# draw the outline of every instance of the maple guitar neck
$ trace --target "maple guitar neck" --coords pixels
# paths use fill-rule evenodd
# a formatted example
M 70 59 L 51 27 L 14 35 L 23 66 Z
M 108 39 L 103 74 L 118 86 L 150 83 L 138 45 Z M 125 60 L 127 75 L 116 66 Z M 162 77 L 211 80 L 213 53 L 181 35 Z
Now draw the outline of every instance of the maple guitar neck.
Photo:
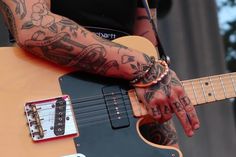
M 232 73 L 230 73 L 205 77 L 194 79 L 189 80 L 181 81 L 183 85 L 187 95 L 188 95 L 193 105 L 199 105 L 216 101 L 232 98 L 236 97 L 236 72 Z M 134 116 L 139 117 L 140 117 L 144 116 L 148 114 L 146 107 L 146 106 L 139 101 L 138 100 L 137 96 L 134 90 L 130 90 L 129 92 L 129 96 L 130 98 Z
M 190 98 L 193 104 L 194 105 L 198 105 L 226 99 L 236 97 L 236 73 L 227 73 L 229 74 L 225 74 L 217 75 L 195 79 L 190 80 L 182 81 L 184 87 L 187 94 Z

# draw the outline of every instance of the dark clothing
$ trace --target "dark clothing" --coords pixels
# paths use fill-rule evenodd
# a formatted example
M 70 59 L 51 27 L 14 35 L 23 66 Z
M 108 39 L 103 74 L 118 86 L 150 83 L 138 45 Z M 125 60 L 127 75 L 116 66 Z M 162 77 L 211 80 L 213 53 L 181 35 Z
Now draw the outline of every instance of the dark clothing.
M 113 31 L 117 31 L 123 35 L 132 34 L 133 27 L 135 18 L 135 11 L 137 7 L 142 7 L 141 0 L 51 0 L 52 6 L 51 11 L 57 14 L 62 15 L 71 19 L 90 30 L 98 33 L 100 32 L 104 33 L 104 31 L 111 36 L 113 36 L 107 32 Z M 156 0 L 148 0 L 149 2 L 150 8 L 156 7 Z M 103 28 L 109 28 L 108 31 Z
M 141 0 L 51 0 L 51 11 L 56 14 L 66 17 L 74 21 L 100 36 L 111 40 L 118 37 L 131 34 L 133 29 L 135 17 L 135 11 L 137 7 L 143 7 Z M 155 8 L 157 4 L 157 0 L 148 0 L 150 8 Z M 10 36 L 10 39 L 13 40 L 12 36 Z
M 134 15 L 137 4 L 135 2 L 138 0 L 52 0 L 52 12 L 69 18 L 75 21 L 79 24 L 83 26 L 108 28 L 123 31 L 128 33 L 132 33 L 132 28 L 134 21 Z M 79 4 L 84 4 L 82 5 Z

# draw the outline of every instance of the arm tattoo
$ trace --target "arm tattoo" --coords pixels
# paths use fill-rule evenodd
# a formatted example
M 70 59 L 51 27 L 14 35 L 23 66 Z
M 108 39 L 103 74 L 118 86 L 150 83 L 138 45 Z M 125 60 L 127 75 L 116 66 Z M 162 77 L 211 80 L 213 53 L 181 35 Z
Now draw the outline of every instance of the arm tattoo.
M 64 66 L 70 66 L 78 68 L 91 73 L 95 73 L 103 75 L 106 75 L 109 70 L 112 69 L 115 71 L 120 70 L 120 64 L 126 64 L 132 68 L 134 76 L 142 72 L 143 73 L 146 69 L 146 63 L 136 62 L 134 56 L 129 55 L 125 54 L 120 55 L 121 58 L 113 59 L 108 59 L 108 54 L 106 46 L 110 46 L 112 48 L 117 48 L 114 50 L 118 50 L 118 54 L 121 49 L 126 50 L 123 52 L 132 51 L 125 46 L 118 44 L 99 38 L 95 34 L 91 37 L 99 42 L 88 44 L 90 45 L 84 44 L 78 41 L 78 38 L 87 38 L 88 31 L 74 22 L 68 19 L 63 17 L 57 16 L 50 12 L 47 5 L 45 1 L 39 0 L 31 6 L 32 13 L 30 14 L 28 19 L 25 18 L 27 11 L 25 4 L 25 0 L 12 0 L 16 6 L 16 12 L 15 14 L 20 15 L 20 18 L 24 18 L 22 26 L 20 31 L 26 32 L 30 32 L 33 34 L 27 39 L 23 38 L 24 42 L 20 46 L 33 54 L 41 57 L 48 60 Z M 0 5 L 4 8 L 8 23 L 9 27 L 13 33 L 16 38 L 17 36 L 16 26 L 13 14 L 9 8 L 4 2 L 0 1 Z M 116 75 L 112 70 L 110 75 Z
M 18 41 L 19 41 L 18 38 L 17 28 L 16 25 L 14 15 L 12 11 L 11 10 L 8 5 L 1 0 L 0 1 L 0 8 L 4 9 L 3 10 L 3 13 L 5 20 L 6 23 L 8 28 L 12 34 L 16 39 Z
M 149 69 L 149 65 L 151 62 L 150 56 L 149 58 L 146 54 L 143 54 L 144 60 L 145 58 L 145 62 L 146 63 L 142 64 L 138 62 L 135 62 L 130 64 L 131 68 L 134 72 L 133 73 L 134 76 L 137 77 L 141 75 L 148 69 Z M 146 80 L 142 80 L 143 82 Z M 143 78 L 146 79 L 148 78 Z
M 63 18 L 58 22 L 56 22 L 55 18 L 50 12 L 47 5 L 44 1 L 39 1 L 32 6 L 32 10 L 31 19 L 23 24 L 22 28 L 21 28 L 22 30 L 26 29 L 30 29 L 34 27 L 40 27 L 44 29 L 47 29 L 53 33 L 57 33 L 60 31 L 64 31 L 65 29 L 69 30 L 74 38 L 78 37 L 77 36 L 77 32 L 79 28 L 79 25 L 69 19 Z M 81 34 L 83 34 L 83 36 L 86 36 L 87 32 L 85 29 L 80 28 L 81 30 Z
M 169 121 L 162 124 L 158 124 L 157 122 L 153 122 L 146 124 L 142 125 L 140 128 L 142 134 L 147 140 L 156 144 L 163 145 L 172 145 L 177 144 L 178 140 L 177 138 L 177 134 L 172 121 Z
M 19 15 L 21 20 L 26 16 L 27 12 L 26 7 L 25 0 L 12 0 L 16 5 L 15 12 L 18 16 Z
M 58 31 L 58 29 L 55 21 L 55 17 L 52 16 L 49 11 L 47 7 L 47 4 L 43 1 L 38 1 L 40 2 L 36 3 L 32 6 L 32 10 L 31 19 L 23 24 L 22 29 L 28 29 L 32 28 L 36 26 L 37 27 L 41 27 L 45 29 L 47 29 L 54 33 L 57 33 Z
M 88 72 L 97 73 L 103 75 L 105 75 L 108 70 L 112 68 L 119 69 L 119 63 L 115 60 L 108 61 L 106 58 L 107 53 L 105 49 L 102 45 L 96 44 L 92 44 L 87 46 L 81 44 L 71 39 L 70 33 L 64 32 L 59 33 L 54 36 L 45 36 L 46 33 L 40 31 L 36 31 L 30 39 L 25 42 L 25 46 L 30 50 L 30 52 L 34 53 L 39 56 L 45 58 L 61 65 L 67 66 L 71 66 L 76 67 L 80 69 L 83 69 Z M 74 51 L 75 48 L 79 48 L 82 49 L 80 53 L 76 54 Z
M 123 55 L 121 59 L 121 63 L 124 64 L 130 63 L 135 61 L 135 57 L 134 56 L 124 55 Z

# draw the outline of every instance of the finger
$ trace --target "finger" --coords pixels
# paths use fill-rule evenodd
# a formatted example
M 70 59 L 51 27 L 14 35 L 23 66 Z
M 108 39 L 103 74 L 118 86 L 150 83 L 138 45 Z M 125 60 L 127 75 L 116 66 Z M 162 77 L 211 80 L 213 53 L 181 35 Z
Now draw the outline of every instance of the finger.
M 160 109 L 162 117 L 161 118 L 161 123 L 165 122 L 171 119 L 172 117 L 172 111 L 170 106 L 168 105 L 170 104 L 162 104 L 161 106 L 160 104 Z
M 196 130 L 197 129 L 200 127 L 200 122 L 199 120 L 195 109 L 191 102 L 191 100 L 185 95 L 186 96 L 181 96 L 179 99 L 181 103 L 184 107 L 185 110 L 187 114 L 192 127 L 192 128 Z
M 148 110 L 150 115 L 159 122 L 160 122 L 162 116 L 161 113 L 160 109 L 158 105 L 150 105 L 149 109 Z
M 171 106 L 176 115 L 180 122 L 183 127 L 184 130 L 187 136 L 193 136 L 194 134 L 193 130 L 187 115 L 183 105 L 177 100 L 179 99 L 175 99 L 172 103 L 171 101 Z

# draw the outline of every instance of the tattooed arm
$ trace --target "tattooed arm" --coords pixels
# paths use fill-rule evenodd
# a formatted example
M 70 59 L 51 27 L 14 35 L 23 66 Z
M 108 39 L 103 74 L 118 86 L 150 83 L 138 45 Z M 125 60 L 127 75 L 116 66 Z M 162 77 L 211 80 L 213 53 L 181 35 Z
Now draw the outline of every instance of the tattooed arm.
M 17 42 L 23 49 L 43 58 L 51 61 L 63 66 L 69 66 L 89 72 L 107 76 L 118 77 L 130 80 L 143 71 L 141 71 L 150 61 L 148 57 L 142 53 L 134 51 L 123 46 L 101 39 L 94 34 L 86 30 L 82 27 L 69 19 L 52 13 L 49 9 L 46 1 L 42 0 L 0 0 L 0 5 L 9 27 Z
M 131 80 L 144 73 L 151 61 L 149 57 L 143 53 L 135 51 L 121 45 L 113 43 L 109 41 L 101 39 L 94 34 L 86 30 L 82 27 L 69 19 L 50 12 L 48 1 L 42 0 L 0 0 L 0 8 L 5 18 L 8 27 L 16 39 L 19 46 L 31 53 L 35 55 L 60 65 L 72 67 L 91 73 L 112 77 L 117 77 L 129 80 Z M 145 102 L 147 103 L 150 109 L 150 114 L 156 118 L 156 106 L 159 106 L 157 102 L 158 98 L 158 92 L 163 92 L 162 86 L 153 86 L 141 89 L 137 89 L 138 96 Z M 172 89 L 167 91 L 174 94 L 177 90 L 179 95 L 183 90 L 179 83 L 179 81 L 175 75 L 168 75 L 173 79 L 165 84 L 165 87 L 170 87 L 174 86 L 176 88 L 167 88 Z M 162 70 L 160 65 L 153 67 L 151 71 L 154 77 L 159 76 Z M 164 96 L 161 98 L 166 102 L 171 100 L 176 102 L 176 106 L 180 103 L 176 96 L 173 98 L 171 93 L 170 97 Z M 191 135 L 190 133 L 193 129 L 186 131 L 187 135 Z M 192 127 L 198 122 L 191 121 Z M 189 102 L 185 101 L 187 107 L 187 103 L 191 106 Z M 192 106 L 191 110 L 195 111 Z M 170 117 L 170 113 L 166 114 Z M 192 117 L 196 117 L 194 113 Z M 169 106 L 165 104 L 167 106 L 166 111 Z
M 159 125 L 155 127 L 150 127 L 156 129 L 154 130 L 160 129 L 156 133 L 160 135 L 151 136 L 146 137 L 148 138 L 153 137 L 158 137 L 166 139 L 167 138 L 168 143 L 161 143 L 161 140 L 157 138 L 148 139 L 159 144 L 169 145 L 177 145 L 177 139 L 172 137 L 177 137 L 173 122 L 167 122 L 172 118 L 172 113 L 176 114 L 182 125 L 187 136 L 191 136 L 194 134 L 194 130 L 198 129 L 200 124 L 196 113 L 195 109 L 191 103 L 190 100 L 185 93 L 180 81 L 174 72 L 170 71 L 169 73 L 161 82 L 146 89 L 136 88 L 138 94 L 140 99 L 146 104 L 150 115 L 156 119 L 159 123 Z M 136 18 L 134 30 L 134 34 L 142 36 L 150 40 L 154 45 L 158 45 L 151 23 L 150 23 L 146 12 L 144 8 L 137 8 L 136 13 Z M 154 20 L 157 21 L 156 16 L 156 9 L 151 9 L 151 13 Z M 157 69 L 163 69 L 157 66 L 153 71 Z M 149 123 L 150 126 L 155 124 Z M 171 137 L 169 140 L 168 137 Z

